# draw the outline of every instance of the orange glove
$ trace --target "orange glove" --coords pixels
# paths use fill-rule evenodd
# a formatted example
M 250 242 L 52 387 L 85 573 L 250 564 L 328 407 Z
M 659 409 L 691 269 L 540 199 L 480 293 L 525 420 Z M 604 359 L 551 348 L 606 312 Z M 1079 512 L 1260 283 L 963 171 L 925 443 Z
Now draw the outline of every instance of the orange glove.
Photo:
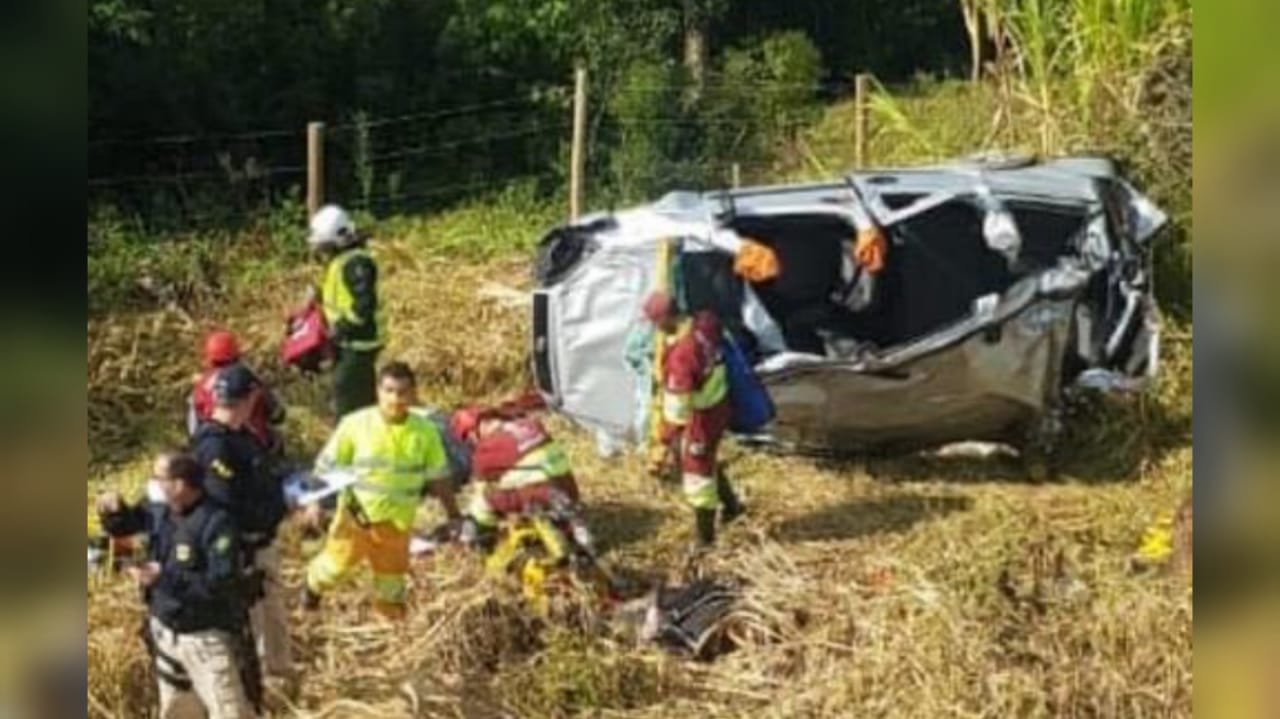
M 871 273 L 877 273 L 884 268 L 887 251 L 887 242 L 883 232 L 878 226 L 858 231 L 854 252 L 854 258 L 857 263 Z
M 734 272 L 750 282 L 763 282 L 775 278 L 779 273 L 780 269 L 777 257 L 771 248 L 761 243 L 746 238 L 734 259 Z

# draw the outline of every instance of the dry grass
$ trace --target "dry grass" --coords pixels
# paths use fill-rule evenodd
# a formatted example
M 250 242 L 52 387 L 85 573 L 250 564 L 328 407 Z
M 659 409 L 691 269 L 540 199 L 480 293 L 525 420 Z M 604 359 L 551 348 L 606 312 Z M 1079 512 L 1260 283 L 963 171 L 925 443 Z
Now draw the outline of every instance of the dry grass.
M 840 463 L 771 456 L 730 447 L 730 470 L 751 508 L 750 516 L 729 531 L 703 571 L 745 580 L 738 650 L 711 664 L 692 664 L 601 629 L 590 617 L 546 625 L 525 616 L 508 589 L 483 577 L 475 560 L 448 553 L 415 567 L 411 617 L 404 626 L 388 627 L 368 616 L 359 586 L 338 593 L 318 618 L 309 620 L 295 607 L 293 635 L 305 676 L 297 706 L 279 716 L 343 717 L 459 716 L 739 717 L 948 716 L 1189 716 L 1191 712 L 1191 590 L 1183 580 L 1130 573 L 1127 559 L 1147 522 L 1177 506 L 1191 482 L 1189 347 L 1177 344 L 1156 397 L 1122 407 L 1090 407 L 1061 480 L 1031 485 L 1000 462 L 909 458 Z M 395 333 L 389 356 L 405 357 L 424 373 L 424 401 L 446 405 L 468 396 L 497 397 L 524 384 L 524 313 L 476 297 L 483 282 L 525 283 L 522 258 L 461 266 L 433 257 L 402 237 L 380 245 Z M 174 313 L 157 311 L 90 323 L 90 494 L 107 485 L 136 488 L 156 446 L 178 436 L 181 400 L 199 332 Z M 654 487 L 635 457 L 599 459 L 585 436 L 554 420 L 575 461 L 608 566 L 638 586 L 679 572 L 691 524 L 678 498 Z M 153 713 L 154 689 L 135 630 L 141 614 L 136 594 L 122 579 L 93 578 L 89 593 L 90 716 L 137 717 Z M 291 406 L 290 433 L 300 457 L 318 448 L 326 423 L 323 387 L 272 370 L 281 314 L 308 275 L 301 269 L 206 309 L 235 319 L 263 370 L 279 382 Z M 296 587 L 308 552 L 291 529 L 286 540 L 285 579 Z

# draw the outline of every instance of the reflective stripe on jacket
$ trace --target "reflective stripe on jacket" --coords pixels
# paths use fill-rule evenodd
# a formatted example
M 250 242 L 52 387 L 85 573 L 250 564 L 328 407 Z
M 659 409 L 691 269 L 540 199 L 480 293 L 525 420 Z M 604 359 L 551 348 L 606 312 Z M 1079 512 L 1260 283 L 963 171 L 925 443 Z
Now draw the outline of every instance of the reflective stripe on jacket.
M 552 440 L 523 455 L 516 466 L 503 473 L 496 485 L 503 489 L 512 489 L 549 481 L 553 478 L 569 474 L 571 467 L 567 454 L 559 443 Z
M 687 423 L 692 412 L 709 409 L 728 399 L 727 373 L 720 351 L 718 326 L 703 327 L 708 321 L 699 316 L 696 321 L 683 329 L 672 342 L 665 355 L 663 370 L 663 413 L 665 422 L 675 425 L 683 425 Z
M 377 406 L 356 411 L 344 416 L 317 460 L 318 471 L 339 468 L 354 470 L 361 478 L 351 492 L 370 522 L 391 522 L 406 532 L 412 524 L 423 490 L 428 482 L 445 477 L 448 472 L 448 461 L 438 429 L 430 419 L 414 414 L 397 424 L 388 423 Z
M 356 300 L 345 278 L 346 265 L 358 257 L 373 262 L 371 253 L 362 248 L 348 249 L 334 257 L 327 266 L 321 290 L 324 316 L 331 329 L 336 329 L 340 323 L 355 326 L 361 326 L 367 321 L 372 321 L 375 326 L 368 334 L 368 338 L 357 339 L 338 337 L 338 344 L 357 350 L 370 350 L 383 346 L 385 342 L 385 321 L 380 303 L 371 320 L 359 316 L 355 309 Z

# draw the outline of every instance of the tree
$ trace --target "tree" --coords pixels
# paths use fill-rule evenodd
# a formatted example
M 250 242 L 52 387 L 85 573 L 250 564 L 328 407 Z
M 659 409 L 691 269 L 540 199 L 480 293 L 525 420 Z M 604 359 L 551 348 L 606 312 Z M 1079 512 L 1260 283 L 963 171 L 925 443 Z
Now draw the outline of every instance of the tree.
M 697 97 L 704 84 L 706 67 L 709 59 L 708 34 L 710 24 L 723 14 L 727 6 L 727 0 L 682 0 L 683 48 L 683 62 L 690 79 L 691 99 Z

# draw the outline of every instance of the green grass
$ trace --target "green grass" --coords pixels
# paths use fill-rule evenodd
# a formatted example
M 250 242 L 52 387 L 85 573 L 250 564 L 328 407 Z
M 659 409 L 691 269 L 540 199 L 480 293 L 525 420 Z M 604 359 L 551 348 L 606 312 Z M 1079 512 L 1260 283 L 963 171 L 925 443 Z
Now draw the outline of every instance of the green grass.
M 434 254 L 476 260 L 487 260 L 506 255 L 529 252 L 545 232 L 567 218 L 567 200 L 541 197 L 532 184 L 516 184 L 464 202 L 446 212 L 421 217 L 403 216 L 388 219 L 375 225 L 375 232 L 384 236 L 405 237 L 415 247 Z

